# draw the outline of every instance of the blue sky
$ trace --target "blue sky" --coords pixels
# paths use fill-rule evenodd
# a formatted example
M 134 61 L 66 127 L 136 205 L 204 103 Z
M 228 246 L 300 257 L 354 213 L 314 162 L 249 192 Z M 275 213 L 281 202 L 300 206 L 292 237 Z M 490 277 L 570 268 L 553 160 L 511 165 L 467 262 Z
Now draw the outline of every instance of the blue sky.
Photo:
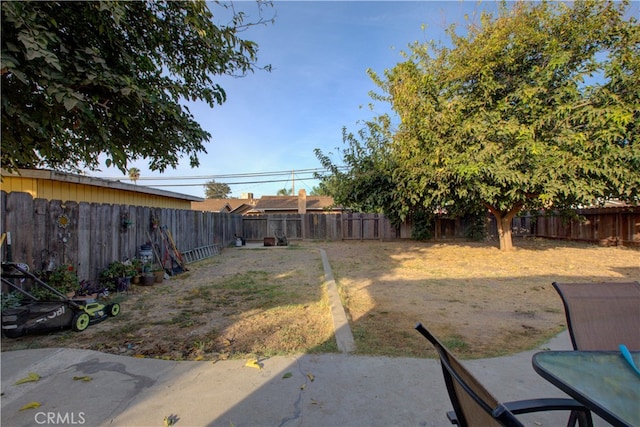
M 371 113 L 369 91 L 377 89 L 366 72 L 369 68 L 380 74 L 403 60 L 401 54 L 411 42 L 448 41 L 445 30 L 452 23 L 463 25 L 465 14 L 475 21 L 474 14 L 485 8 L 495 9 L 495 3 L 420 1 L 406 2 L 394 1 L 295 1 L 275 1 L 272 7 L 263 8 L 262 15 L 267 19 L 275 16 L 275 23 L 251 27 L 242 36 L 259 44 L 259 64 L 273 66 L 272 72 L 259 70 L 242 78 L 220 77 L 219 82 L 227 93 L 227 102 L 211 110 L 206 104 L 192 104 L 190 108 L 196 119 L 213 136 L 206 153 L 200 154 L 200 168 L 191 169 L 186 158 L 178 169 L 170 169 L 161 174 L 149 171 L 143 159 L 129 165 L 141 169 L 140 185 L 152 185 L 170 191 L 204 197 L 203 184 L 216 176 L 284 171 L 288 173 L 279 176 L 215 178 L 216 182 L 243 183 L 230 185 L 233 197 L 240 197 L 242 193 L 253 193 L 255 197 L 275 195 L 280 188 L 311 190 L 317 183 L 309 173 L 298 172 L 322 167 L 313 152 L 317 147 L 326 153 L 342 146 L 342 127 L 355 132 L 361 127 L 358 122 L 385 111 L 388 106 L 379 103 Z M 254 1 L 235 2 L 236 9 L 245 11 L 247 21 L 258 20 L 258 9 Z M 101 172 L 91 172 L 92 176 L 121 177 L 121 171 L 103 168 Z M 209 4 L 215 16 L 219 16 L 222 11 L 220 6 Z M 285 180 L 272 183 L 247 183 L 247 181 Z

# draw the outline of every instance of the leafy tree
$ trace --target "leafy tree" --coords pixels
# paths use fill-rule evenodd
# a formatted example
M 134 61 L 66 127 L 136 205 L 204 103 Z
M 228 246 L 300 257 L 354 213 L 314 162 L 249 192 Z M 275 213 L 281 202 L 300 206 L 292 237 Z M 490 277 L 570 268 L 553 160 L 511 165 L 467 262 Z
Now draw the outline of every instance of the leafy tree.
M 313 186 L 309 194 L 311 196 L 330 196 L 330 192 L 322 182 L 320 182 L 318 186 Z
M 214 25 L 212 13 L 204 0 L 189 1 L 107 1 L 75 2 L 5 1 L 1 2 L 2 22 L 1 34 L 2 134 L 1 167 L 6 168 L 46 166 L 57 169 L 77 171 L 81 167 L 98 168 L 100 153 L 106 156 L 105 165 L 116 166 L 125 174 L 129 160 L 148 158 L 150 169 L 162 171 L 169 166 L 175 167 L 183 155 L 188 156 L 192 167 L 199 165 L 197 154 L 206 151 L 204 144 L 212 137 L 196 121 L 186 105 L 186 101 L 205 101 L 211 108 L 226 101 L 226 91 L 214 80 L 221 75 L 243 75 L 260 67 L 256 65 L 258 47 L 254 42 L 242 39 L 239 33 L 249 25 L 266 22 L 245 23 L 245 14 L 234 12 L 227 25 Z
M 335 203 L 353 210 L 363 212 L 386 212 L 393 224 L 397 224 L 401 221 L 393 209 L 395 185 L 393 177 L 394 164 L 389 152 L 391 136 L 387 130 L 389 126 L 386 115 L 370 122 L 355 135 L 343 128 L 343 142 L 347 148 L 337 150 L 342 156 L 341 165 L 336 165 L 331 158 L 331 153 L 326 154 L 317 148 L 314 153 L 328 173 L 317 175 L 321 180 L 321 185 L 334 199 Z
M 522 2 L 501 4 L 498 15 L 482 14 L 480 25 L 468 25 L 465 33 L 457 34 L 455 27 L 450 28 L 451 46 L 413 43 L 406 60 L 380 76 L 370 73 L 383 92 L 373 97 L 390 103 L 400 120 L 394 130 L 389 119 L 389 132 L 394 134 L 387 151 L 393 159 L 394 205 L 383 205 L 403 218 L 417 207 L 439 208 L 460 212 L 481 204 L 497 218 L 501 250 L 512 248 L 510 223 L 513 217 L 524 209 L 554 208 L 562 209 L 598 203 L 614 197 L 637 204 L 640 188 L 640 28 L 635 17 L 625 18 L 626 3 L 586 1 L 572 3 Z M 364 155 L 353 162 L 364 165 L 369 159 Z
M 320 186 L 325 190 L 327 195 L 331 195 L 337 204 L 355 211 L 366 212 L 384 212 L 393 225 L 399 225 L 405 220 L 410 220 L 413 226 L 412 237 L 417 240 L 426 240 L 432 237 L 434 223 L 437 211 L 443 210 L 424 205 L 421 194 L 410 194 L 410 203 L 399 197 L 397 177 L 399 168 L 394 159 L 392 147 L 393 136 L 390 132 L 391 124 L 387 115 L 383 115 L 369 122 L 355 135 L 343 129 L 343 142 L 347 148 L 337 150 L 342 156 L 341 165 L 335 164 L 331 153 L 326 154 L 316 148 L 315 154 L 327 172 L 316 176 L 321 179 Z M 473 223 L 479 215 L 484 220 L 487 214 L 478 211 L 478 206 L 469 205 L 455 211 L 451 205 L 446 213 L 465 217 Z M 477 239 L 483 236 L 475 227 L 470 227 L 468 234 L 470 238 Z
M 137 181 L 140 177 L 140 169 L 138 168 L 133 167 L 128 170 L 128 175 L 130 180 L 134 182 L 134 184 L 138 182 Z
M 293 194 L 293 190 L 291 188 L 287 189 L 288 188 L 283 188 L 278 190 L 276 195 L 279 196 L 286 196 L 291 195 Z
M 329 195 L 321 184 L 317 186 L 313 186 L 309 193 L 310 196 L 320 196 Z
M 205 185 L 205 198 L 210 199 L 224 199 L 229 198 L 229 194 L 232 192 L 228 184 L 215 182 L 215 180 L 210 180 Z

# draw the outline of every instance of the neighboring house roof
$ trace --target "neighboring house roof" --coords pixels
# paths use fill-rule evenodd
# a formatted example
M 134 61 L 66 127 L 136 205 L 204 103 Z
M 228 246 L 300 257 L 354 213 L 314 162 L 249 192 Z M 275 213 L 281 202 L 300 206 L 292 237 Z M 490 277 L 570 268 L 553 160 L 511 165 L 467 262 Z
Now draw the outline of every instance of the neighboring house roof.
M 250 211 L 254 208 L 255 202 L 255 201 L 251 200 L 252 204 L 244 203 L 241 204 L 234 208 L 231 212 L 232 213 L 237 213 L 242 215 Z
M 326 196 L 308 196 L 302 192 L 297 196 L 264 196 L 259 199 L 207 199 L 201 202 L 191 202 L 192 209 L 197 210 L 220 212 L 226 212 L 242 214 L 283 213 L 301 213 L 299 203 L 306 199 L 306 212 L 320 212 L 324 211 L 341 212 L 343 208 L 337 208 L 333 207 L 334 201 L 332 197 Z
M 232 209 L 227 199 L 205 199 L 204 201 L 198 202 L 192 202 L 191 205 L 192 210 L 196 210 L 216 212 L 231 212 Z
M 251 199 L 206 199 L 201 202 L 192 202 L 191 206 L 192 210 L 197 210 L 217 212 L 237 213 L 241 214 L 253 208 L 255 204 L 255 200 Z
M 610 200 L 606 202 L 605 202 L 604 206 L 605 208 L 624 207 L 631 207 L 636 206 L 622 201 L 615 199 L 614 200 Z
M 250 213 L 277 212 L 298 212 L 298 196 L 264 196 L 258 200 L 255 206 Z M 334 201 L 332 197 L 326 196 L 306 196 L 306 211 L 326 211 L 326 210 L 341 211 L 342 209 L 333 207 Z

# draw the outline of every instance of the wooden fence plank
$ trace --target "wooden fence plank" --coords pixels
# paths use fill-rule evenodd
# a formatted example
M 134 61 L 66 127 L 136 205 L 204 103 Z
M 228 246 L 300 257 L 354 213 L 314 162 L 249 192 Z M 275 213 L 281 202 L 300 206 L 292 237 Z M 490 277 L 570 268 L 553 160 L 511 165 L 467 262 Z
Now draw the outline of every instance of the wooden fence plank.
M 49 219 L 47 230 L 46 246 L 45 248 L 48 252 L 50 257 L 54 260 L 56 265 L 60 265 L 65 263 L 65 258 L 64 248 L 62 240 L 70 231 L 66 230 L 72 226 L 69 223 L 66 228 L 64 223 L 71 222 L 63 209 L 61 200 L 52 200 L 49 205 L 48 215 Z
M 6 210 L 7 206 L 7 193 L 3 191 L 0 194 L 0 235 L 6 237 L 6 220 L 7 214 Z M 4 259 L 4 249 L 0 254 L 0 258 Z M 6 247 L 6 242 L 3 243 L 2 248 Z
M 77 263 L 76 265 L 79 278 L 85 278 L 92 277 L 91 258 L 91 253 L 94 249 L 91 243 L 92 230 L 91 227 L 91 206 L 87 203 L 83 202 L 78 204 L 78 212 L 76 232 L 77 238 Z M 82 257 L 81 254 L 89 254 L 89 257 Z
M 7 201 L 7 206 L 5 211 L 7 224 L 7 231 L 11 233 L 13 261 L 27 263 L 32 266 L 33 260 L 33 242 L 30 238 L 32 229 L 31 222 L 32 224 L 33 201 L 28 193 L 20 193 L 14 197 L 9 197 Z M 25 216 L 25 212 L 30 214 Z
M 78 262 L 78 254 L 80 253 L 78 249 L 79 244 L 78 233 L 78 214 L 79 208 L 77 202 L 65 202 L 64 207 L 64 214 L 68 217 L 69 221 L 67 228 L 61 231 L 60 244 L 63 250 L 62 262 L 77 268 Z
M 32 236 L 29 238 L 34 242 L 47 242 L 47 228 L 49 223 L 48 218 L 48 210 L 49 204 L 46 200 L 40 199 L 34 199 L 34 205 L 32 231 Z M 34 245 L 34 249 L 33 254 L 34 258 L 32 267 L 37 270 L 42 270 L 46 269 L 49 263 L 49 255 L 47 250 L 41 243 L 40 247 Z
M 78 276 L 82 279 L 94 280 L 99 277 L 99 271 L 107 265 L 103 263 L 103 255 L 106 248 L 106 242 L 103 241 L 102 234 L 102 225 L 100 213 L 100 205 L 96 203 L 91 203 L 89 206 L 88 230 L 87 230 L 89 242 L 91 249 L 89 258 L 87 262 L 89 269 L 89 276 Z

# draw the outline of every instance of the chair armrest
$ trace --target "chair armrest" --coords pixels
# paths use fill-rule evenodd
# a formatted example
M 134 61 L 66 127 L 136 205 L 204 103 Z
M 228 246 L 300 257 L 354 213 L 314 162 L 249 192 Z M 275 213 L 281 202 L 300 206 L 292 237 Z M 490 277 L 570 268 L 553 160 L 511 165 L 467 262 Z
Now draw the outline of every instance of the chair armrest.
M 569 417 L 568 426 L 574 426 L 577 422 L 580 427 L 592 427 L 593 423 L 590 411 L 578 402 L 569 398 L 540 398 L 538 399 L 533 399 L 514 401 L 503 403 L 506 408 L 514 414 L 521 414 L 545 411 L 562 410 L 571 411 L 571 416 Z M 447 411 L 447 417 L 452 424 L 459 425 L 455 411 Z
M 561 410 L 577 410 L 588 411 L 585 407 L 573 399 L 569 398 L 539 398 L 535 399 L 530 399 L 506 402 L 502 404 L 515 414 L 521 414 L 540 411 Z
M 571 398 L 540 398 L 536 399 L 531 399 L 507 402 L 502 404 L 514 414 L 521 414 L 544 411 L 572 411 L 567 425 L 572 426 L 577 425 L 581 427 L 592 427 L 593 423 L 591 413 L 588 408 Z

